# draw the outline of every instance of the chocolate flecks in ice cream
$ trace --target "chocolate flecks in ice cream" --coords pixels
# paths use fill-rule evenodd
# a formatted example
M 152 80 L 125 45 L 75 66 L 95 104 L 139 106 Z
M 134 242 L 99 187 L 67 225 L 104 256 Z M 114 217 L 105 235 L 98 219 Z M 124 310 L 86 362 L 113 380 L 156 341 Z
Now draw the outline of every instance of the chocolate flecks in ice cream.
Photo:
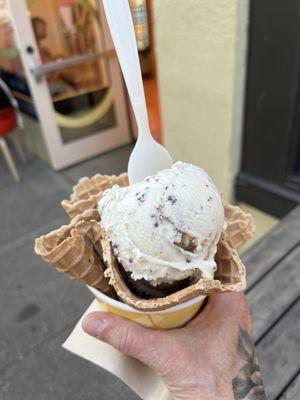
M 177 201 L 176 197 L 171 195 L 169 195 L 167 199 L 169 201 L 173 204 L 175 204 Z
M 224 222 L 224 211 L 220 195 L 208 176 L 201 168 L 186 163 L 178 162 L 170 168 L 148 177 L 143 181 L 127 187 L 115 186 L 105 192 L 98 205 L 102 226 L 109 235 L 112 243 L 118 245 L 118 254 L 120 266 L 125 271 L 127 278 L 132 281 L 131 285 L 135 286 L 141 283 L 145 289 L 145 282 L 152 287 L 157 287 L 163 284 L 168 284 L 168 290 L 172 290 L 183 282 L 186 286 L 197 277 L 212 278 L 216 267 L 214 258 Z

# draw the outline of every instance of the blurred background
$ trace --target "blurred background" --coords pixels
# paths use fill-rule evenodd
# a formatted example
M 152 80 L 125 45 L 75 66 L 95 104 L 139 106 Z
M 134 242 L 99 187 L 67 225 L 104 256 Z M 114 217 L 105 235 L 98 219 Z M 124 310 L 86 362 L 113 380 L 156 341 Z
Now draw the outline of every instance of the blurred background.
M 249 9 L 247 1 L 233 1 L 224 8 L 222 0 L 215 4 L 207 1 L 196 7 L 193 1 L 182 4 L 154 1 L 130 0 L 143 76 L 151 127 L 154 137 L 165 144 L 175 160 L 182 160 L 200 165 L 210 174 L 225 197 L 241 203 L 242 207 L 254 214 L 257 225 L 257 238 L 269 229 L 299 201 L 299 140 L 295 131 L 296 121 L 297 96 L 292 59 L 275 66 L 273 61 L 279 50 L 268 38 L 276 26 L 266 26 L 263 7 L 251 16 L 254 29 L 249 31 Z M 8 126 L 2 128 L 2 142 L 14 143 L 19 153 L 24 148 L 29 162 L 18 166 L 16 173 L 24 179 L 32 161 L 40 160 L 50 168 L 57 171 L 127 145 L 129 150 L 136 133 L 135 124 L 100 2 L 95 0 L 46 0 L 10 1 L 0 0 L 0 76 L 17 102 L 23 124 L 23 130 Z M 293 32 L 291 27 L 276 41 L 276 46 L 291 46 Z M 4 126 L 5 109 L 10 104 L 3 98 L 1 107 Z M 101 167 L 96 168 L 89 173 L 101 172 Z M 12 160 L 18 164 L 12 148 Z M 263 44 L 258 38 L 263 35 Z
M 33 239 L 69 221 L 59 205 L 61 200 L 69 197 L 73 186 L 80 177 L 98 173 L 117 174 L 125 171 L 136 135 L 136 127 L 100 0 L 0 0 L 0 162 L 0 189 L 2 228 L 0 236 L 1 274 L 1 303 L 12 305 L 3 311 L 4 326 L 0 328 L 0 335 L 4 340 L 0 355 L 5 366 L 21 357 L 38 343 L 55 333 L 67 316 L 69 331 L 92 298 L 82 285 L 70 281 L 43 264 L 33 253 Z M 284 8 L 278 0 L 253 1 L 241 0 L 162 0 L 129 0 L 133 18 L 142 71 L 152 135 L 167 147 L 174 159 L 193 163 L 204 168 L 213 179 L 225 198 L 239 205 L 254 216 L 257 232 L 249 247 L 278 224 L 282 218 L 300 202 L 299 65 L 299 6 L 296 0 L 288 0 Z M 58 332 L 54 342 L 47 342 L 48 350 L 45 368 L 50 378 L 65 356 L 54 356 L 50 350 L 63 340 Z M 32 379 L 23 370 L 32 371 L 39 355 L 27 358 L 21 373 L 16 365 L 9 374 L 17 374 L 21 386 Z M 114 383 L 107 377 L 107 396 L 113 392 Z M 10 392 L 10 399 L 23 398 L 21 392 Z M 43 379 L 32 383 L 42 390 Z M 118 398 L 129 398 L 125 388 Z M 12 386 L 7 377 L 8 393 Z M 14 333 L 16 319 L 19 333 Z M 77 361 L 79 369 L 84 365 Z

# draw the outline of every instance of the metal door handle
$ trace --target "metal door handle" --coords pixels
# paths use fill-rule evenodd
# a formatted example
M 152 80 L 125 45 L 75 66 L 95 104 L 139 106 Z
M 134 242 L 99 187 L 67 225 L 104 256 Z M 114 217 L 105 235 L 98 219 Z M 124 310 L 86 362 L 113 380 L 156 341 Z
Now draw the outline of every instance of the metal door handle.
M 108 59 L 116 56 L 115 50 L 109 50 L 107 51 L 97 52 L 91 53 L 75 56 L 65 59 L 61 59 L 51 62 L 40 65 L 38 65 L 34 56 L 32 53 L 27 54 L 28 64 L 30 71 L 36 79 L 38 81 L 44 76 L 50 73 L 58 71 L 67 68 L 77 66 L 88 63 L 88 62 L 92 61 L 97 58 L 104 58 Z

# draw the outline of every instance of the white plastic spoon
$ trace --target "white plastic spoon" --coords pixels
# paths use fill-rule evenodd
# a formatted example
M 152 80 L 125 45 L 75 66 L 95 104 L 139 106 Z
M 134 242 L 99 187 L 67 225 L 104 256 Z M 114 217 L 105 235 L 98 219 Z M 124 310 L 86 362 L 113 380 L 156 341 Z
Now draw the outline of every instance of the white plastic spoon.
M 121 68 L 125 81 L 138 127 L 138 139 L 129 159 L 128 168 L 129 182 L 132 184 L 141 181 L 147 176 L 166 168 L 170 168 L 173 162 L 170 155 L 165 148 L 156 142 L 152 137 L 149 127 L 147 111 L 140 67 L 138 56 L 135 34 L 128 0 L 103 0 L 104 9 Z

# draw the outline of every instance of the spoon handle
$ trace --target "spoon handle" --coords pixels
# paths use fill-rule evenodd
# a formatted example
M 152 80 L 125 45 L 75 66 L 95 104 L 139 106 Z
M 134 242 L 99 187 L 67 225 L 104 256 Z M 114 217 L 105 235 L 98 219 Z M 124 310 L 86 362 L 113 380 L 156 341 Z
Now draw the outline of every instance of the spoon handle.
M 103 4 L 108 24 L 117 54 L 132 105 L 139 131 L 139 137 L 145 134 L 150 133 L 149 128 L 147 111 L 141 73 L 135 35 L 133 23 L 128 0 L 103 0 Z

